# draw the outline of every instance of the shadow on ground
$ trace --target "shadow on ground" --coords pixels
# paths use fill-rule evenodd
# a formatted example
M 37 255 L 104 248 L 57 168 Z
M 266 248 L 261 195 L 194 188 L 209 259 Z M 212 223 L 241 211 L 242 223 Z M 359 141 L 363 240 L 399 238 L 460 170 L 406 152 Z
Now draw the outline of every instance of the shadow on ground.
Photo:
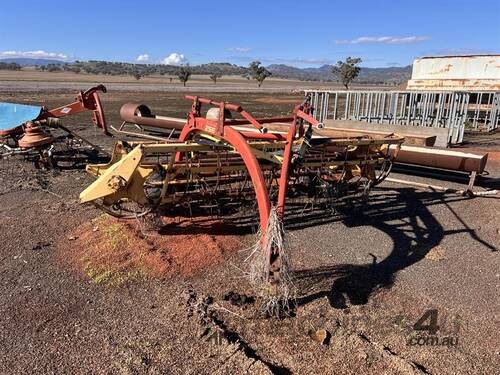
M 382 189 L 384 193 L 370 198 L 370 202 L 361 207 L 345 206 L 340 208 L 337 217 L 327 213 L 311 212 L 294 222 L 290 223 L 291 227 L 300 228 L 340 220 L 348 227 L 371 226 L 378 229 L 391 237 L 393 244 L 391 254 L 381 261 L 372 254 L 372 262 L 367 264 L 338 264 L 310 269 L 296 270 L 295 275 L 298 287 L 302 295 L 297 302 L 298 306 L 307 304 L 319 298 L 327 297 L 332 308 L 345 309 L 349 304 L 356 305 L 366 304 L 371 296 L 378 291 L 392 287 L 398 272 L 422 260 L 430 250 L 437 246 L 446 235 L 458 233 L 466 233 L 492 251 L 498 251 L 495 247 L 480 238 L 457 214 L 448 203 L 468 198 L 433 192 L 419 191 L 409 188 L 400 188 L 396 189 Z M 462 224 L 464 229 L 452 230 L 445 230 L 427 208 L 433 205 L 445 205 Z
M 294 270 L 294 276 L 301 296 L 297 301 L 298 306 L 306 304 L 323 297 L 327 297 L 332 307 L 340 309 L 347 308 L 349 304 L 358 305 L 366 304 L 371 296 L 378 291 L 391 288 L 398 272 L 422 260 L 430 250 L 439 245 L 444 236 L 459 233 L 466 233 L 492 251 L 498 251 L 495 247 L 482 239 L 451 207 L 450 203 L 471 198 L 438 192 L 416 190 L 412 188 L 379 188 L 377 193 L 372 195 L 368 201 L 348 201 L 333 207 L 302 201 L 287 202 L 285 225 L 287 230 L 292 231 L 335 222 L 340 222 L 349 227 L 371 226 L 388 235 L 394 244 L 389 256 L 381 260 L 371 253 L 372 262 L 365 264 L 337 264 L 310 269 Z M 180 219 L 163 226 L 159 232 L 164 235 L 179 233 L 204 233 L 212 235 L 227 235 L 255 233 L 255 216 L 251 214 L 244 215 L 233 220 L 217 218 L 217 214 L 207 218 L 205 213 L 197 217 Z M 462 225 L 461 229 L 445 230 L 428 209 L 434 205 L 444 205 Z

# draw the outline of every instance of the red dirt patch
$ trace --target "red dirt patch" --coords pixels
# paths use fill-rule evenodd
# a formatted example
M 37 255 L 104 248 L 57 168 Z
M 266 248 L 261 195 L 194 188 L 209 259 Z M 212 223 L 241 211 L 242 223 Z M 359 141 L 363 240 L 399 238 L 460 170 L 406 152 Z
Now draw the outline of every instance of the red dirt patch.
M 487 151 L 489 155 L 488 156 L 488 160 L 491 161 L 500 162 L 500 151 Z
M 146 276 L 161 278 L 166 278 L 179 274 L 183 276 L 192 276 L 215 264 L 222 262 L 226 254 L 242 246 L 235 235 L 210 235 L 204 229 L 215 223 L 206 220 L 200 224 L 195 221 L 186 220 L 175 225 L 173 219 L 165 220 L 165 226 L 159 231 L 142 231 L 140 222 L 120 220 L 104 215 L 80 226 L 60 244 L 61 255 L 71 263 L 81 269 L 96 283 L 108 282 L 121 283 L 131 279 Z

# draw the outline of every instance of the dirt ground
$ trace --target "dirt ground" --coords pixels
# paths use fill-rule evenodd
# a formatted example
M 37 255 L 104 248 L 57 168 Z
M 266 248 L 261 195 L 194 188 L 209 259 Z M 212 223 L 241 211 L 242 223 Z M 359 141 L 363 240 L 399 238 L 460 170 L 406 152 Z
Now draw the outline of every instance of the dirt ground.
M 367 205 L 332 211 L 305 210 L 300 220 L 286 221 L 298 298 L 291 316 L 283 319 L 267 319 L 257 316 L 258 303 L 244 273 L 254 236 L 217 223 L 212 217 L 206 222 L 165 221 L 160 232 L 144 230 L 141 223 L 124 223 L 104 217 L 96 208 L 78 204 L 78 194 L 94 180 L 84 170 L 42 171 L 23 161 L 0 161 L 0 345 L 0 373 L 5 374 L 47 373 L 56 374 L 335 374 L 375 373 L 394 374 L 498 374 L 500 349 L 499 329 L 500 245 L 500 206 L 499 197 L 469 198 L 386 183 L 374 190 Z M 118 124 L 118 108 L 126 101 L 144 102 L 163 114 L 183 117 L 190 108 L 180 92 L 113 90 L 102 96 L 109 123 Z M 287 114 L 298 95 L 230 92 L 214 94 L 216 98 L 240 103 L 256 116 Z M 59 105 L 73 97 L 71 88 L 12 89 L 8 86 L 0 86 L 0 100 Z M 112 144 L 90 126 L 88 114 L 67 120 L 66 124 L 107 148 Z M 414 324 L 428 311 L 437 316 L 438 332 L 434 335 L 414 329 Z M 466 147 L 500 151 L 500 144 L 475 136 Z M 487 167 L 491 174 L 481 183 L 498 188 L 500 164 L 493 160 Z M 324 344 L 313 340 L 309 334 L 322 329 L 328 332 Z M 426 177 L 398 175 L 394 177 L 444 184 Z

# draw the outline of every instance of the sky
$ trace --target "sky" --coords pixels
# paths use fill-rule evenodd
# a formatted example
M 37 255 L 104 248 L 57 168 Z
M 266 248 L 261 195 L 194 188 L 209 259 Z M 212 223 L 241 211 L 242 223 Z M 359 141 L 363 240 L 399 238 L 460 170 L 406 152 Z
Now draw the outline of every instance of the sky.
M 100 60 L 147 63 L 188 64 L 193 65 L 210 62 L 228 62 L 244 66 L 256 59 L 265 64 L 285 64 L 300 67 L 314 67 L 334 63 L 349 56 L 362 58 L 364 67 L 409 66 L 416 57 L 434 55 L 500 53 L 500 0 L 372 0 L 260 1 L 214 0 L 210 1 L 96 0 L 69 1 L 55 0 L 20 0 L 3 2 L 0 11 L 0 58 L 13 57 L 35 57 L 65 60 Z

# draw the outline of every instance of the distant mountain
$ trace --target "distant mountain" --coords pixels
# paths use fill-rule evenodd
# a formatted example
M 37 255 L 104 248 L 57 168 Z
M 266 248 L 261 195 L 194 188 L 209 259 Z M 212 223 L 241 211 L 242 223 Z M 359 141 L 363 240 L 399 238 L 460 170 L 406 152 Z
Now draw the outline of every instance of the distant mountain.
M 21 66 L 46 66 L 50 64 L 61 65 L 65 64 L 68 62 L 61 61 L 59 60 L 31 58 L 1 58 L 0 62 L 9 63 L 15 63 Z
M 357 81 L 361 82 L 380 83 L 396 83 L 398 84 L 411 79 L 412 67 L 413 66 L 409 65 L 404 67 L 397 67 L 375 68 L 362 68 L 358 77 Z
M 307 68 L 303 69 L 283 64 L 272 64 L 266 67 L 271 72 L 274 77 L 285 78 L 290 78 L 302 80 L 319 80 L 320 76 L 321 76 L 319 72 L 313 71 L 315 72 L 310 72 L 309 70 L 317 68 Z
M 335 79 L 331 72 L 332 65 L 324 65 L 318 68 L 299 68 L 282 64 L 273 64 L 266 68 L 276 77 L 314 81 L 334 81 Z M 400 67 L 374 68 L 370 68 L 362 67 L 359 76 L 356 81 L 362 83 L 399 83 L 407 80 L 410 78 L 412 69 L 411 64 L 410 66 Z

